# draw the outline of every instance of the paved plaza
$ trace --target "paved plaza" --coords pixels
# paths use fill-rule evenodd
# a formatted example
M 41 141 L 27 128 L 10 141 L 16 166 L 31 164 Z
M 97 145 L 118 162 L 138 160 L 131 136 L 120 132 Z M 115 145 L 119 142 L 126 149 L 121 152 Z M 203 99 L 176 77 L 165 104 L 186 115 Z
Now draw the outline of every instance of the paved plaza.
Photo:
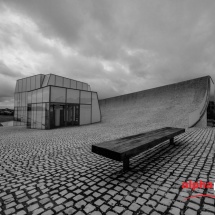
M 90 214 L 94 215 L 105 214 L 111 215 L 118 214 L 128 215 L 135 214 L 146 214 L 157 215 L 161 214 L 186 215 L 215 215 L 215 198 L 203 197 L 186 199 L 186 197 L 197 194 L 214 194 L 214 189 L 183 189 L 181 184 L 189 180 L 210 182 L 215 182 L 215 164 L 214 160 L 215 146 L 215 128 L 202 129 L 198 128 L 189 129 L 183 134 L 175 138 L 175 146 L 170 146 L 168 141 L 155 148 L 141 154 L 130 160 L 131 170 L 126 173 L 122 174 L 122 163 L 102 157 L 91 152 L 91 145 L 100 142 L 141 132 L 141 128 L 130 130 L 121 127 L 115 128 L 103 123 L 93 125 L 49 130 L 26 129 L 25 127 L 0 127 L 0 214 L 5 215 L 15 214 L 19 215 L 30 214 L 40 214 L 44 215 L 59 214 Z

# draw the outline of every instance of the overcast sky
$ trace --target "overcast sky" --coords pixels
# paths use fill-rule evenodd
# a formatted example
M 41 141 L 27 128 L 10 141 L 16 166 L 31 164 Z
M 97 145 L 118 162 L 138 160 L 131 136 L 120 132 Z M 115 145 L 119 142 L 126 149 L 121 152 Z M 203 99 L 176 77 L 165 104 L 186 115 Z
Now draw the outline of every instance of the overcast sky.
M 92 90 L 97 91 L 100 99 L 168 84 L 207 75 L 211 75 L 215 82 L 215 0 L 110 0 L 0 0 L 0 105 L 13 105 L 13 95 L 16 79 L 40 73 L 44 74 L 51 73 L 86 82 L 91 85 Z

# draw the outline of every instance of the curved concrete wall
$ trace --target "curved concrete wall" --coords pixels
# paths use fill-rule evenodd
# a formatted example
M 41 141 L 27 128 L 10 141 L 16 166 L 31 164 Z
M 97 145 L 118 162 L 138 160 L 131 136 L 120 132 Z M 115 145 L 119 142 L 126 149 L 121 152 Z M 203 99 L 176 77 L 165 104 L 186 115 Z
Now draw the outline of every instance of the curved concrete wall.
M 118 127 L 120 126 L 124 129 L 138 129 L 139 127 L 143 127 L 147 130 L 158 128 L 166 126 L 181 127 L 187 128 L 193 125 L 199 121 L 200 117 L 204 115 L 207 108 L 207 104 L 210 90 L 210 77 L 208 76 L 190 80 L 160 87 L 124 95 L 106 99 L 100 100 L 100 105 L 102 117 L 102 121 L 110 123 L 114 126 Z M 198 111 L 198 115 L 193 113 Z M 192 117 L 192 123 L 190 121 Z

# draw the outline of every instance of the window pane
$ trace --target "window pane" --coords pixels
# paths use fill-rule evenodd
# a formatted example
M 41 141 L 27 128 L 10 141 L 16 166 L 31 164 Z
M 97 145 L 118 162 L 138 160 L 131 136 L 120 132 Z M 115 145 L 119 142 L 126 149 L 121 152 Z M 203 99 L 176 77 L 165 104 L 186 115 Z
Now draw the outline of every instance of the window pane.
M 31 78 L 31 90 L 34 90 L 36 86 L 36 78 L 37 77 L 33 76 Z
M 88 84 L 84 83 L 83 84 L 83 90 L 86 90 L 87 92 L 88 88 Z
M 14 107 L 17 107 L 17 99 L 18 101 L 17 97 L 17 93 L 15 93 L 14 96 Z
M 80 103 L 83 104 L 91 104 L 91 92 L 85 91 L 81 91 L 81 98 Z
M 82 82 L 77 82 L 77 89 L 82 89 Z
M 56 84 L 54 85 L 59 86 L 63 86 L 63 78 L 59 76 L 56 76 Z
M 25 106 L 25 93 L 21 93 L 21 106 Z
M 25 92 L 26 91 L 27 83 L 27 79 L 25 79 L 27 78 L 23 79 L 23 84 L 22 82 L 23 86 L 22 91 Z
M 38 89 L 37 92 L 37 103 L 42 103 L 42 89 Z
M 22 80 L 17 81 L 19 82 L 19 92 L 22 92 Z
M 25 92 L 25 105 L 27 108 L 28 100 L 28 92 Z
M 36 78 L 36 89 L 40 88 L 41 86 L 41 75 L 37 75 Z
M 101 118 L 100 114 L 100 110 L 98 100 L 97 93 L 92 93 L 92 123 L 99 122 L 100 122 Z
M 42 123 L 42 102 L 41 104 L 37 104 L 37 108 L 36 121 L 36 128 L 41 129 Z
M 79 103 L 79 93 L 80 91 L 79 90 L 67 89 L 67 103 Z
M 32 103 L 37 103 L 36 98 L 37 94 L 37 90 L 33 91 L 32 92 Z
M 20 94 L 22 93 L 17 93 L 17 106 L 21 106 L 21 101 Z
M 50 74 L 47 75 L 46 74 L 43 82 L 42 87 L 47 86 L 49 80 Z
M 50 87 L 46 87 L 42 89 L 43 91 L 43 102 L 49 102 L 49 91 Z
M 89 124 L 91 123 L 91 105 L 80 105 L 80 125 Z
M 70 79 L 66 78 L 64 78 L 64 87 L 69 88 L 70 88 Z
M 48 85 L 55 85 L 55 75 L 52 75 L 51 73 L 49 80 Z
M 32 103 L 32 92 L 28 92 L 28 102 L 27 100 L 28 104 Z
M 72 80 L 71 81 L 70 85 L 71 83 L 70 88 L 76 89 L 76 85 L 77 85 L 76 81 Z
M 16 81 L 15 92 L 18 92 L 18 81 Z
M 45 129 L 45 105 L 47 104 L 43 103 L 42 106 L 42 119 L 41 124 L 42 124 L 41 128 L 44 129 Z
M 31 84 L 31 79 L 29 78 L 27 78 L 27 84 L 26 91 L 30 91 L 31 90 L 31 86 L 30 88 Z
M 50 123 L 51 119 L 48 117 L 50 117 L 49 110 L 49 103 L 46 103 L 45 106 L 45 128 L 48 129 L 50 128 Z
M 66 89 L 64 88 L 55 87 L 51 87 L 51 102 L 61 102 L 65 103 L 66 101 L 65 102 L 66 93 Z

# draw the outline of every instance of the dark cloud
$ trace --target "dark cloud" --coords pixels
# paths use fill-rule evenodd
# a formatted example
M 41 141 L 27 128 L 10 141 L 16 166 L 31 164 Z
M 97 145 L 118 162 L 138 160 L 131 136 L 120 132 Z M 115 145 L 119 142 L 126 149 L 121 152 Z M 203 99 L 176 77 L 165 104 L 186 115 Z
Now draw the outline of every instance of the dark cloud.
M 14 78 L 18 79 L 19 78 L 24 77 L 21 72 L 11 70 L 11 69 L 0 60 L 0 75 L 6 76 L 6 77 L 10 78 Z
M 55 73 L 71 78 L 88 82 L 94 90 L 98 91 L 101 98 L 132 92 L 201 76 L 210 75 L 215 81 L 215 0 L 192 0 L 186 1 L 156 0 L 152 1 L 144 0 L 131 1 L 127 0 L 59 0 L 4 0 L 0 10 L 21 17 L 18 23 L 14 17 L 6 16 L 5 20 L 13 20 L 0 25 L 0 48 L 6 52 L 16 57 L 14 64 L 10 63 L 6 66 L 5 62 L 10 56 L 4 59 L 0 73 L 5 76 L 9 76 L 15 78 L 22 75 L 30 75 L 38 73 Z M 21 74 L 13 72 L 19 70 Z

